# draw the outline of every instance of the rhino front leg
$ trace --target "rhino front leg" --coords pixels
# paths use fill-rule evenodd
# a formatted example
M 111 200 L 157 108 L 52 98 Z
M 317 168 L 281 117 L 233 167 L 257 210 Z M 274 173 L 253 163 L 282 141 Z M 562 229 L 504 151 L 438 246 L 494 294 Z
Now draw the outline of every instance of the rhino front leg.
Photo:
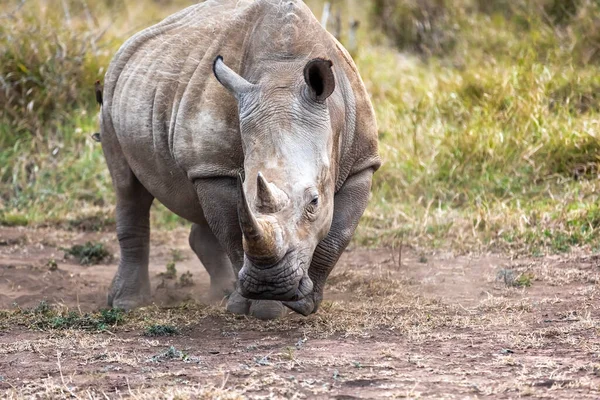
M 237 204 L 239 195 L 236 180 L 229 178 L 218 178 L 213 179 L 202 179 L 195 181 L 196 189 L 208 226 L 220 244 L 222 250 L 226 253 L 230 260 L 233 268 L 233 273 L 236 281 L 239 272 L 243 265 L 244 254 L 242 244 L 242 237 L 237 210 Z M 285 308 L 280 301 L 258 300 L 251 300 L 244 298 L 236 288 L 229 297 L 227 304 L 227 310 L 236 314 L 249 315 L 262 319 L 273 319 L 281 317 L 285 313 Z
M 319 244 L 315 250 L 309 269 L 309 276 L 313 282 L 313 295 L 296 302 L 285 302 L 284 305 L 297 312 L 306 316 L 317 311 L 323 297 L 323 290 L 327 278 L 343 252 L 349 243 L 361 217 L 365 210 L 368 202 L 373 174 L 373 169 L 367 169 L 348 178 L 335 196 L 334 203 L 334 214 L 331 228 L 328 234 Z
M 219 301 L 233 292 L 235 285 L 235 277 L 231 261 L 206 222 L 202 224 L 193 224 L 190 232 L 189 241 L 190 246 L 196 254 L 209 274 L 211 281 L 211 298 Z

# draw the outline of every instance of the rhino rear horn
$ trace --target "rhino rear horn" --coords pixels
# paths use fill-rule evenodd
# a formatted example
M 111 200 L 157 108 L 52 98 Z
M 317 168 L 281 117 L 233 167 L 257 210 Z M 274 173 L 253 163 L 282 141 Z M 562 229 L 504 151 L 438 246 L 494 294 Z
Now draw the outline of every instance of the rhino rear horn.
M 217 80 L 237 98 L 242 94 L 252 91 L 256 85 L 252 84 L 228 67 L 223 61 L 223 57 L 219 55 L 216 58 L 213 64 L 213 72 Z
M 270 213 L 274 213 L 280 210 L 284 205 L 287 196 L 278 188 L 273 184 L 268 182 L 264 177 L 261 172 L 258 172 L 257 179 L 257 205 L 262 212 Z

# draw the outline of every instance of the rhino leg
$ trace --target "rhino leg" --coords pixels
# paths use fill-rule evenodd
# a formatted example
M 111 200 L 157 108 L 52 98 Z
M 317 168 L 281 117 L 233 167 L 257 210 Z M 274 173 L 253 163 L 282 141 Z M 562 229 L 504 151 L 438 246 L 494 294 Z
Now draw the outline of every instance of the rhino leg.
M 218 240 L 212 232 L 207 223 L 202 224 L 193 224 L 190 232 L 189 241 L 190 246 L 198 257 L 208 272 L 211 279 L 211 298 L 215 300 L 221 300 L 233 292 L 235 285 L 235 277 L 230 259 L 222 248 Z
M 112 128 L 103 127 L 102 136 L 102 146 L 116 194 L 116 217 L 117 233 L 120 249 L 120 257 L 119 266 L 108 293 L 108 305 L 117 308 L 131 309 L 149 303 L 151 299 L 151 294 L 148 268 L 149 258 L 149 243 L 150 227 L 149 216 L 150 208 L 154 198 L 138 180 L 129 167 Z
M 236 179 L 224 178 L 222 179 L 202 179 L 195 182 L 198 195 L 208 226 L 220 245 L 221 249 L 227 254 L 233 268 L 233 276 L 237 281 L 237 276 L 243 265 L 244 254 L 242 244 L 242 238 L 237 211 L 238 191 Z M 229 297 L 227 304 L 227 310 L 236 314 L 249 315 L 262 319 L 273 319 L 281 317 L 285 311 L 285 307 L 278 301 L 249 300 L 241 296 L 236 288 Z
M 372 169 L 368 169 L 348 178 L 344 184 L 336 194 L 334 201 L 334 214 L 331 228 L 328 234 L 319 244 L 315 250 L 309 269 L 309 275 L 313 283 L 313 295 L 296 302 L 285 302 L 284 305 L 293 310 L 306 316 L 317 311 L 323 297 L 323 289 L 327 278 L 343 252 L 349 243 L 361 217 L 367 207 L 373 173 Z
M 148 268 L 149 258 L 149 238 L 150 232 L 149 211 L 153 198 L 138 182 L 139 187 L 127 197 L 117 196 L 117 233 L 120 249 L 120 256 L 119 267 L 110 287 L 108 297 L 108 305 L 114 307 L 128 310 L 148 304 L 151 299 L 151 294 Z

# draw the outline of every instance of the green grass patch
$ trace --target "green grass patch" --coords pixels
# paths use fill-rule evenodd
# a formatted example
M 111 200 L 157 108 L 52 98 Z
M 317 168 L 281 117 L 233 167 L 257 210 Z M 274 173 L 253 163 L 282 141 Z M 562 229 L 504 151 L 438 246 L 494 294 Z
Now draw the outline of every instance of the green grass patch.
M 27 217 L 17 214 L 9 213 L 7 214 L 0 214 L 0 225 L 9 226 L 9 227 L 20 226 L 27 226 L 29 221 L 28 221 Z
M 149 326 L 148 326 L 144 332 L 144 336 L 156 337 L 159 336 L 173 336 L 179 334 L 179 330 L 175 327 L 171 325 L 154 324 Z
M 503 269 L 498 272 L 497 276 L 497 280 L 503 281 L 507 287 L 526 288 L 531 287 L 535 278 L 533 274 L 529 272 L 519 273 L 509 269 Z
M 82 245 L 73 245 L 70 249 L 66 249 L 66 254 L 74 257 L 78 260 L 81 265 L 93 265 L 98 264 L 102 262 L 111 258 L 112 256 L 102 243 L 97 243 L 87 242 Z
M 525 274 L 522 274 L 517 278 L 515 282 L 515 286 L 520 287 L 528 287 L 532 286 L 534 277 L 533 274 L 527 273 L 523 273 Z
M 117 326 L 125 322 L 125 312 L 121 309 L 103 309 L 94 313 L 83 313 L 54 307 L 43 300 L 36 308 L 29 310 L 24 310 L 18 311 L 26 320 L 27 325 L 32 329 L 47 330 L 61 330 L 72 329 L 90 331 L 104 331 Z

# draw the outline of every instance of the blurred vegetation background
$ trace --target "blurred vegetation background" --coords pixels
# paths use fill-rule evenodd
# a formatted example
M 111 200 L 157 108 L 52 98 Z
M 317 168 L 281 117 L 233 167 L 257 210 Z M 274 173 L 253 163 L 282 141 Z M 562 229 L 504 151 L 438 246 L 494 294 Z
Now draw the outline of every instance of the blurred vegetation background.
M 385 164 L 376 175 L 371 202 L 355 238 L 355 244 L 396 247 L 407 244 L 419 249 L 442 247 L 460 251 L 498 250 L 537 255 L 566 251 L 579 246 L 596 252 L 600 245 L 600 209 L 598 203 L 600 148 L 600 0 L 333 0 L 329 26 L 350 49 L 372 98 L 378 119 L 381 153 Z M 0 0 L 0 225 L 57 225 L 80 229 L 100 229 L 113 226 L 114 196 L 100 146 L 89 138 L 98 128 L 93 82 L 102 78 L 111 58 L 122 42 L 135 32 L 194 2 L 179 0 L 145 0 L 126 2 L 111 0 Z M 186 224 L 156 203 L 152 221 L 155 227 L 170 228 Z M 324 1 L 306 1 L 320 20 Z M 360 21 L 355 41 L 349 28 L 353 21 Z

